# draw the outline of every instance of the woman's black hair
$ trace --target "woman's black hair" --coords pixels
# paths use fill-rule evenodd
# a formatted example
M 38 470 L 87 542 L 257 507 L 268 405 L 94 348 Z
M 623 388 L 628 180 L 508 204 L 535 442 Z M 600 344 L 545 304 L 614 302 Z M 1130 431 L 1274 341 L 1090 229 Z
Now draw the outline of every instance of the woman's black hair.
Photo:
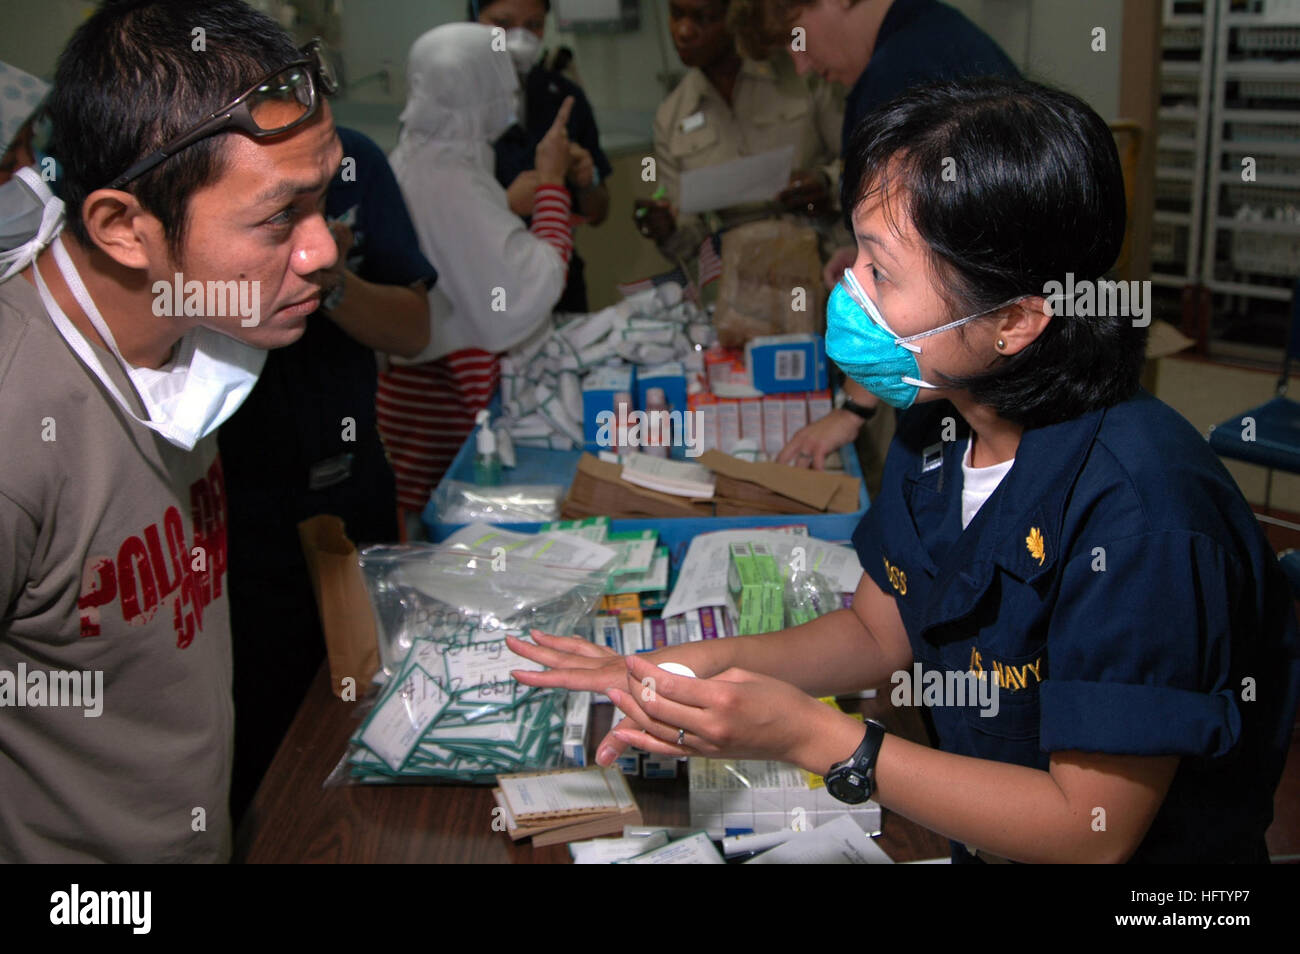
M 90 240 L 80 214 L 87 195 L 105 186 L 140 159 L 228 103 L 270 71 L 301 56 L 289 37 L 274 21 L 237 0 L 107 0 L 74 34 L 59 57 L 47 110 L 53 126 L 49 151 L 62 165 L 58 191 L 67 206 L 67 231 L 85 246 Z M 161 222 L 170 250 L 177 256 L 182 248 L 189 197 L 222 174 L 225 134 L 201 139 L 125 187 Z
M 906 213 L 925 244 L 955 318 L 994 308 L 1020 296 L 1048 296 L 1052 282 L 1097 282 L 1116 261 L 1124 238 L 1126 210 L 1123 176 L 1111 130 L 1098 114 L 1076 96 L 1022 80 L 991 78 L 917 86 L 862 119 L 846 151 L 842 189 L 843 208 L 852 233 L 852 215 L 865 198 L 880 192 L 892 214 Z M 1059 422 L 1127 399 L 1138 389 L 1148 330 L 1129 315 L 1069 316 L 1056 312 L 1035 341 L 1014 355 L 996 356 L 989 370 L 963 378 L 944 377 L 950 386 L 967 389 L 976 401 L 993 407 L 999 416 L 1028 428 Z

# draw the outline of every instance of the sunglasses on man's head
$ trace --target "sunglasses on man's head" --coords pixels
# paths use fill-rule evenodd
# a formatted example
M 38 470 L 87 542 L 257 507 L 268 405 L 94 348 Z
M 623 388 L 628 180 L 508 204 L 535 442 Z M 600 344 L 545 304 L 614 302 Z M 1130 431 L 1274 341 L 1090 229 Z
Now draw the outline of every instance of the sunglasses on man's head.
M 319 101 L 318 86 L 325 95 L 332 95 L 339 86 L 324 53 L 322 40 L 315 39 L 302 48 L 303 57 L 268 74 L 234 100 L 162 147 L 134 164 L 106 187 L 117 190 L 148 172 L 183 149 L 207 137 L 224 131 L 239 130 L 255 138 L 264 138 L 282 134 L 308 121 L 317 112 Z

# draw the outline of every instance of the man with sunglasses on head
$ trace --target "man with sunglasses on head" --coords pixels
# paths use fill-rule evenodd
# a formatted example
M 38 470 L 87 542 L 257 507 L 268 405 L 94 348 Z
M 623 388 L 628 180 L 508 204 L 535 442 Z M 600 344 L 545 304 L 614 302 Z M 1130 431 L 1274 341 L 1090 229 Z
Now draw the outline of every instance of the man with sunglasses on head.
M 324 196 L 342 155 L 324 96 L 333 85 L 317 48 L 298 50 L 274 22 L 233 0 L 108 0 L 75 32 L 59 60 L 49 106 L 66 223 L 62 234 L 0 288 L 0 430 L 7 442 L 0 482 L 0 649 L 0 861 L 224 861 L 232 847 L 227 803 L 232 751 L 231 651 L 226 576 L 226 504 L 214 432 L 252 390 L 267 349 L 289 344 L 301 335 L 339 251 L 322 214 Z

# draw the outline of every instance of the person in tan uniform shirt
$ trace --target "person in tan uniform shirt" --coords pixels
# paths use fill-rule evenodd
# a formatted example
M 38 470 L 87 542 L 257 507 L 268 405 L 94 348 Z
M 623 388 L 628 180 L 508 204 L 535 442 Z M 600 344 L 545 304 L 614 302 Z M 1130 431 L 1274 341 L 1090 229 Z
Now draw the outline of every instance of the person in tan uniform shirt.
M 833 226 L 836 211 L 832 193 L 838 177 L 838 154 L 844 102 L 838 89 L 820 81 L 813 86 L 797 75 L 787 55 L 777 53 L 764 62 L 741 56 L 726 25 L 727 0 L 670 0 L 670 29 L 679 57 L 690 70 L 658 108 L 654 125 L 655 181 L 664 191 L 661 199 L 636 199 L 634 216 L 640 233 L 654 240 L 667 259 L 684 261 L 695 257 L 702 239 L 710 232 L 786 212 L 798 213 L 819 226 Z M 681 173 L 791 145 L 796 147 L 790 185 L 773 202 L 744 204 L 701 215 L 679 216 Z

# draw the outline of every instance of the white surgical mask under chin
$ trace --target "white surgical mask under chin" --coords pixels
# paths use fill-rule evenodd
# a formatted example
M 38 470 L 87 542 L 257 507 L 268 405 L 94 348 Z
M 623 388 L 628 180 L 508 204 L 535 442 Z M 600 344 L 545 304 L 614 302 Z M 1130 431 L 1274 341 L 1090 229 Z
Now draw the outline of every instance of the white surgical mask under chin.
M 505 35 L 506 49 L 512 59 L 517 74 L 522 78 L 526 76 L 538 59 L 541 48 L 541 40 L 531 31 L 524 28 L 515 27 L 507 30 Z
M 37 268 L 33 274 L 46 310 L 61 336 L 86 367 L 98 379 L 124 413 L 180 449 L 190 451 L 236 411 L 253 388 L 266 358 L 266 352 L 206 327 L 198 327 L 183 335 L 172 361 L 162 369 L 139 368 L 128 364 L 60 239 L 56 238 L 52 245 L 55 262 L 71 292 L 108 349 L 122 367 L 145 408 L 147 418 L 137 415 L 86 339 L 61 309 Z

